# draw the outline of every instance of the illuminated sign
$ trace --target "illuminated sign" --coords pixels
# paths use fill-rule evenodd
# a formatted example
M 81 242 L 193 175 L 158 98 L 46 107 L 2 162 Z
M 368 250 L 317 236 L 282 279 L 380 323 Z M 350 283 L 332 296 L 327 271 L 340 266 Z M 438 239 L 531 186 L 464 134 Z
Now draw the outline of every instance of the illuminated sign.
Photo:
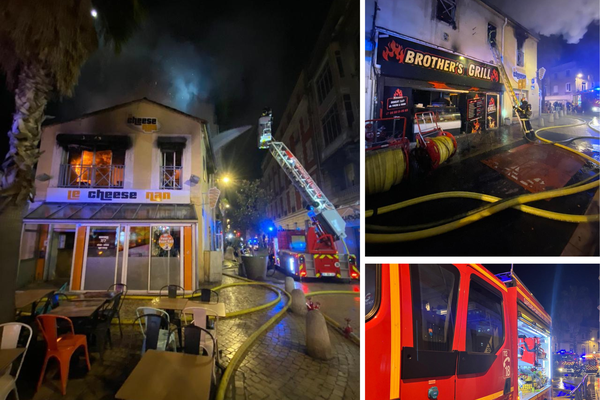
M 152 117 L 137 117 L 130 115 L 127 120 L 127 124 L 136 129 L 146 133 L 152 133 L 160 131 L 161 126 L 157 119 Z
M 382 75 L 394 76 L 427 81 L 439 81 L 449 84 L 457 84 L 482 89 L 488 89 L 500 92 L 503 88 L 499 81 L 499 70 L 495 66 L 477 61 L 445 51 L 391 36 L 381 35 L 378 42 L 378 51 L 377 62 L 381 67 Z
M 46 201 L 51 202 L 75 202 L 98 203 L 173 203 L 179 204 L 190 203 L 190 192 L 179 190 L 173 191 L 155 190 L 117 189 L 85 189 L 49 188 L 46 197 Z

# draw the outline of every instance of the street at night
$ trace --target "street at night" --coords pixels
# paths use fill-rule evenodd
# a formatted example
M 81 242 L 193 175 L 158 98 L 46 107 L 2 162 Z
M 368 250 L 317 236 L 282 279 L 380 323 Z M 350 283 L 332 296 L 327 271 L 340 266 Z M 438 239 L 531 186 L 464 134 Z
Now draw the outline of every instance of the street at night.
M 366 2 L 366 68 L 365 175 L 366 187 L 365 236 L 367 256 L 420 256 L 437 255 L 510 256 L 599 256 L 598 170 L 600 163 L 600 87 L 598 7 L 584 1 L 572 6 L 561 2 L 470 0 L 462 7 L 455 0 L 414 4 L 381 0 Z
M 0 297 L 0 399 L 48 399 L 123 400 L 360 399 L 360 262 L 360 55 L 360 0 L 233 2 L 210 3 L 193 1 L 125 0 L 116 2 L 97 0 L 10 0 L 0 3 L 0 127 L 7 133 L 0 142 L 0 223 L 2 230 Z

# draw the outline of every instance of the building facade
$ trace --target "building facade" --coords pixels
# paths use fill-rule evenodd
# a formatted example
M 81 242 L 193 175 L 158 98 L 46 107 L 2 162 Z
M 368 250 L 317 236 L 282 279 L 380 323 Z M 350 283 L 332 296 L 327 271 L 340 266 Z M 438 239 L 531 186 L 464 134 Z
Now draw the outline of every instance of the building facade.
M 398 2 L 391 0 L 366 0 L 365 69 L 366 119 L 405 117 L 408 125 L 407 136 L 411 139 L 418 128 L 414 125 L 415 113 L 431 111 L 437 114 L 441 128 L 454 134 L 479 132 L 516 121 L 509 96 L 506 92 L 490 46 L 490 40 L 496 43 L 503 60 L 504 68 L 519 99 L 525 99 L 532 105 L 533 117 L 539 115 L 539 87 L 537 83 L 537 37 L 519 24 L 481 0 L 428 0 L 416 2 Z
M 359 116 L 358 109 L 360 102 L 359 91 L 357 83 L 359 75 L 359 56 L 358 51 L 360 7 L 357 0 L 335 0 L 329 13 L 309 61 L 303 70 L 290 97 L 285 111 L 277 123 L 275 140 L 284 142 L 303 164 L 305 168 L 338 210 L 346 222 L 347 243 L 351 253 L 359 255 L 359 212 L 360 184 L 359 131 Z M 305 203 L 298 192 L 272 157 L 267 156 L 262 165 L 264 187 L 274 196 L 266 211 L 279 229 L 295 229 L 306 230 L 310 225 Z
M 43 153 L 38 161 L 35 198 L 24 220 L 17 286 L 22 287 L 34 281 L 50 281 L 59 284 L 67 283 L 72 291 L 105 290 L 113 283 L 126 283 L 130 292 L 154 292 L 169 284 L 179 285 L 187 291 L 196 289 L 198 282 L 214 280 L 221 251 L 220 230 L 215 214 L 217 207 L 209 202 L 208 193 L 214 186 L 214 163 L 206 121 L 144 98 L 88 114 L 71 121 L 43 126 L 40 148 Z
M 582 94 L 592 91 L 595 87 L 594 77 L 592 73 L 578 66 L 576 62 L 568 62 L 548 69 L 544 78 L 545 96 L 545 101 L 553 105 L 555 102 L 566 106 L 567 102 L 575 106 L 582 106 Z

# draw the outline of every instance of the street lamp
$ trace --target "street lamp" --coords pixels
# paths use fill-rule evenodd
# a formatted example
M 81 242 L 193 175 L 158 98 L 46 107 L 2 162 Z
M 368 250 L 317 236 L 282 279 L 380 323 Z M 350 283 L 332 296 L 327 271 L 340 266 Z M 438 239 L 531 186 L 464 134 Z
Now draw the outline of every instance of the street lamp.
M 97 18 L 98 14 L 96 10 L 94 9 L 91 10 L 91 15 L 93 18 Z
M 582 78 L 583 77 L 582 73 L 580 73 L 576 76 L 579 78 Z

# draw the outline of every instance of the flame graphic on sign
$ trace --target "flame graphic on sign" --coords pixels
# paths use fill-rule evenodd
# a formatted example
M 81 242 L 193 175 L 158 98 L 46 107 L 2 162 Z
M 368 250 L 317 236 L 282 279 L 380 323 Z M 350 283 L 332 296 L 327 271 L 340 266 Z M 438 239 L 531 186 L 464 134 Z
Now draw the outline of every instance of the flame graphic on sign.
M 382 56 L 387 61 L 389 61 L 388 57 L 392 56 L 396 58 L 397 59 L 399 63 L 403 63 L 405 55 L 405 51 L 402 46 L 398 44 L 393 40 L 384 48 L 384 50 Z
M 500 81 L 499 80 L 498 72 L 497 70 L 493 70 L 490 77 L 491 81 L 496 82 Z
M 404 97 L 403 96 L 402 90 L 398 89 L 396 89 L 395 93 L 393 95 L 394 98 Z

